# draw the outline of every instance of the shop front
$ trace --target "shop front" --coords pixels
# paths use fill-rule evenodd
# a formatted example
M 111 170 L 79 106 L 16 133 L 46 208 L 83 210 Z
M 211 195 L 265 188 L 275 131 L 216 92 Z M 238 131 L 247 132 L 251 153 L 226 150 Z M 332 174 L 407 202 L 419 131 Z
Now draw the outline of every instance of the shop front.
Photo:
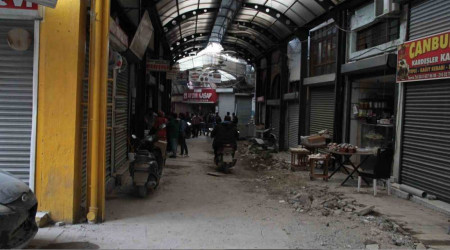
M 6 1 L 0 8 L 0 121 L 0 146 L 2 150 L 0 156 L 0 170 L 8 171 L 27 183 L 34 190 L 35 153 L 37 110 L 38 61 L 39 43 L 39 23 L 38 5 L 24 1 Z
M 450 146 L 450 32 L 447 25 L 450 20 L 450 15 L 446 17 L 429 15 L 428 18 L 439 21 L 433 21 L 436 34 L 429 36 L 429 30 L 422 29 L 426 24 L 421 14 L 427 13 L 439 6 L 444 6 L 444 1 L 423 1 L 413 3 L 411 11 L 411 28 L 410 33 L 414 40 L 410 40 L 399 47 L 398 54 L 397 81 L 401 90 L 402 100 L 399 105 L 401 112 L 401 133 L 398 137 L 401 143 L 398 174 L 400 183 L 411 186 L 424 191 L 446 202 L 450 202 L 450 156 L 449 152 Z M 424 21 L 419 24 L 419 20 Z
M 396 87 L 395 72 L 395 66 L 396 54 L 389 54 L 385 55 L 378 55 L 354 62 L 342 65 L 342 73 L 347 75 L 348 80 L 346 86 L 347 92 L 345 126 L 346 130 L 345 135 L 345 141 L 353 145 L 363 148 L 394 148 L 395 136 L 395 123 L 396 107 L 398 92 Z
M 216 105 L 219 100 L 219 97 L 215 89 L 207 88 L 196 88 L 194 89 L 189 89 L 184 92 L 183 97 L 183 104 L 185 107 L 189 107 L 190 113 L 198 113 L 202 115 L 215 112 L 216 110 Z

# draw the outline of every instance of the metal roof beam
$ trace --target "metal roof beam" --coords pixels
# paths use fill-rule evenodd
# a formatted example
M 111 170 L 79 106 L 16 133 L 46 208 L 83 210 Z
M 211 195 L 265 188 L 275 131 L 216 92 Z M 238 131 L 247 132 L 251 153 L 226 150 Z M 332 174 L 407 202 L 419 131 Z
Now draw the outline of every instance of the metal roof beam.
M 203 9 L 198 9 L 188 12 L 181 14 L 173 19 L 169 22 L 163 27 L 164 32 L 167 33 L 172 29 L 179 26 L 177 25 L 180 24 L 184 21 L 192 17 L 198 16 L 203 14 L 208 13 L 214 12 L 218 10 L 217 8 L 201 8 Z
M 241 0 L 222 0 L 219 10 L 216 17 L 214 25 L 212 29 L 210 38 L 208 42 L 214 42 L 221 43 L 225 35 L 228 28 L 233 22 L 234 18 L 241 8 L 242 2 Z

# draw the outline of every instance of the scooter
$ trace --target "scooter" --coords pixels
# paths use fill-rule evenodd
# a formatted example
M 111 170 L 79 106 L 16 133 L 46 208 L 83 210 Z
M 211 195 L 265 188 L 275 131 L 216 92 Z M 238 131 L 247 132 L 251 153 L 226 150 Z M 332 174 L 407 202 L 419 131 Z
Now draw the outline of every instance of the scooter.
M 165 163 L 167 142 L 159 141 L 155 133 L 151 135 L 148 135 L 144 138 L 140 140 L 134 135 L 131 136 L 135 141 L 136 151 L 134 159 L 130 164 L 129 168 L 130 174 L 133 180 L 133 185 L 136 189 L 140 197 L 146 197 L 148 193 L 149 188 L 154 189 L 158 187 L 162 173 L 163 167 Z M 163 125 L 161 129 L 165 127 L 165 123 Z
M 216 165 L 218 166 L 219 170 L 225 173 L 227 173 L 236 165 L 237 159 L 235 159 L 235 150 L 232 144 L 224 144 L 223 146 L 219 148 L 217 152 Z
M 255 145 L 260 146 L 264 149 L 266 150 L 268 149 L 277 151 L 279 147 L 278 144 L 278 140 L 277 136 L 273 133 L 271 132 L 275 129 L 271 128 L 269 128 L 264 130 L 263 131 L 263 137 L 262 139 L 258 138 L 254 138 L 251 140 L 254 144 Z

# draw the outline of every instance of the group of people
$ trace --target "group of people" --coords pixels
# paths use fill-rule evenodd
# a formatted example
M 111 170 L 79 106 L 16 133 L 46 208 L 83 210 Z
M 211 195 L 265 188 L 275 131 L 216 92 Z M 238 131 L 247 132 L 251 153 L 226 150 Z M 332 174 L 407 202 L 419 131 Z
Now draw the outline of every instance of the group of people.
M 218 113 L 210 113 L 203 116 L 196 114 L 189 115 L 189 113 L 171 113 L 167 118 L 163 111 L 159 111 L 152 128 L 157 131 L 157 135 L 160 140 L 167 141 L 167 152 L 171 152 L 170 158 L 177 158 L 178 144 L 181 148 L 180 157 L 189 157 L 188 149 L 186 139 L 192 135 L 193 138 L 198 137 L 202 132 L 204 136 L 209 134 L 209 128 L 213 128 L 211 135 L 214 139 L 213 147 L 215 152 L 217 151 L 218 145 L 225 143 L 236 145 L 237 133 L 237 127 L 238 119 L 234 112 L 231 116 L 229 111 L 226 115 L 223 122 Z M 162 128 L 161 124 L 166 124 L 166 127 Z

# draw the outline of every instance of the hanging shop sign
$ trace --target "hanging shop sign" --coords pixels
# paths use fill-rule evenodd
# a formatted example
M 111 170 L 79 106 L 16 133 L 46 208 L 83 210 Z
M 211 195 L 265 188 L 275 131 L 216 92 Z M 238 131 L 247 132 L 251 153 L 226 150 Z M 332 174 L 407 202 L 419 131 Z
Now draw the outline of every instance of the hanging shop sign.
M 110 37 L 111 45 L 113 45 L 117 51 L 121 52 L 125 51 L 128 47 L 128 43 L 129 43 L 128 37 L 126 34 L 115 21 L 111 16 L 110 18 L 110 27 L 109 25 Z
M 450 78 L 450 31 L 443 33 L 434 35 L 407 42 L 398 47 L 397 76 L 397 82 L 421 81 L 446 78 Z
M 129 47 L 132 52 L 140 59 L 143 59 L 144 54 L 153 36 L 153 30 L 154 32 L 153 26 L 148 13 L 149 12 L 145 11 L 139 24 L 138 28 L 132 41 Z
M 58 0 L 27 0 L 25 1 L 35 3 L 37 4 L 52 8 L 55 8 Z
M 151 71 L 162 72 L 166 72 L 170 70 L 170 61 L 166 60 L 147 60 L 146 66 L 147 72 Z
M 221 74 L 217 72 L 210 72 L 210 73 L 197 70 L 192 70 L 190 71 L 189 72 L 189 82 L 195 87 L 210 87 L 221 83 Z
M 0 17 L 2 18 L 21 19 L 28 19 L 26 18 L 32 19 L 39 18 L 40 16 L 38 10 L 38 4 L 23 0 L 0 0 Z
M 200 88 L 198 89 L 188 90 L 184 93 L 183 100 L 184 102 L 189 103 L 216 103 L 218 99 L 218 96 L 215 90 L 216 89 L 206 88 Z

